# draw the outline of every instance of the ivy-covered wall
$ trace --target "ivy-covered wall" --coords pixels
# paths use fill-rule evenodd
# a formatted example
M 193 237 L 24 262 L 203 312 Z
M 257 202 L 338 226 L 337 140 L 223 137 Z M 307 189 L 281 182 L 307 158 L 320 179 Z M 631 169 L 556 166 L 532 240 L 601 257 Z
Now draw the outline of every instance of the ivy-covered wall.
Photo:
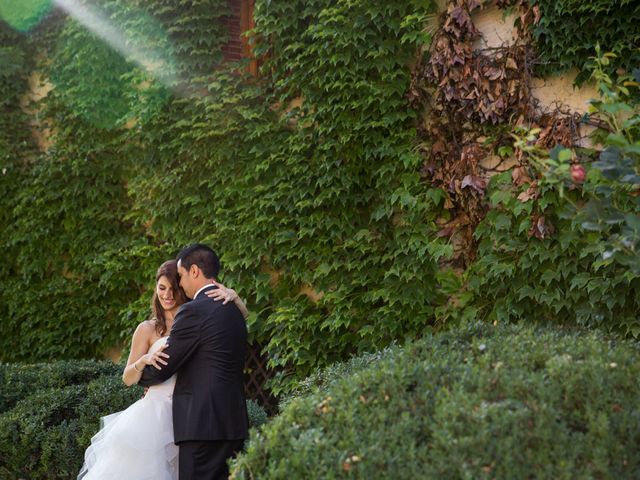
M 2 152 L 4 180 L 11 189 L 3 198 L 6 234 L 2 236 L 3 261 L 2 304 L 4 360 L 28 360 L 98 356 L 131 336 L 134 311 L 140 318 L 148 314 L 147 285 L 159 263 L 171 254 L 150 241 L 151 237 L 128 216 L 134 205 L 129 186 L 146 155 L 136 125 L 153 118 L 172 103 L 170 91 L 187 92 L 197 86 L 202 73 L 212 71 L 222 58 L 221 45 L 227 40 L 219 20 L 226 10 L 226 1 L 193 2 L 186 13 L 179 2 L 102 2 L 97 10 L 87 1 L 77 13 L 94 13 L 105 22 L 113 22 L 122 39 L 109 39 L 119 50 L 96 36 L 83 24 L 59 12 L 53 12 L 46 21 L 26 34 L 14 33 L 7 24 L 1 27 L 12 40 L 3 45 L 7 66 L 20 67 L 8 55 L 14 51 L 24 59 L 25 67 L 4 84 L 3 98 L 16 99 L 5 108 L 15 110 L 15 119 L 22 113 L 17 104 L 27 91 L 26 79 L 34 70 L 54 87 L 41 101 L 23 106 L 37 117 L 50 147 L 40 152 L 30 143 L 32 125 L 2 116 L 13 129 L 7 131 L 10 142 Z M 157 81 L 140 66 L 141 59 L 160 70 Z M 129 45 L 145 45 L 138 54 Z M 134 302 L 143 295 L 140 306 Z
M 281 381 L 306 375 L 315 367 L 475 316 L 503 320 L 538 317 L 529 307 L 550 297 L 541 318 L 554 316 L 553 291 L 569 291 L 573 275 L 592 273 L 600 290 L 598 309 L 620 286 L 618 265 L 600 271 L 597 251 L 575 255 L 590 237 L 581 236 L 578 224 L 556 222 L 567 230 L 559 238 L 540 236 L 531 220 L 554 219 L 565 197 L 530 197 L 530 204 L 516 200 L 540 174 L 524 154 L 516 160 L 530 180 L 505 186 L 508 173 L 487 184 L 478 165 L 488 157 L 514 157 L 512 127 L 529 102 L 530 59 L 556 55 L 545 41 L 556 34 L 551 7 L 540 2 L 502 1 L 499 6 L 519 11 L 523 39 L 530 39 L 497 59 L 473 52 L 474 29 L 470 12 L 482 7 L 479 1 L 449 2 L 441 15 L 429 0 L 392 0 L 385 2 L 319 0 L 255 1 L 254 51 L 263 64 L 258 78 L 243 75 L 244 65 L 222 63 L 227 0 L 105 0 L 82 3 L 116 26 L 122 41 L 109 46 L 74 19 L 56 12 L 25 36 L 2 24 L 0 166 L 2 170 L 0 300 L 0 359 L 6 361 L 99 356 L 128 339 L 137 322 L 147 317 L 151 282 L 157 265 L 188 243 L 201 240 L 217 248 L 223 260 L 223 279 L 249 301 L 251 334 L 265 346 L 274 365 L 281 367 Z M 639 300 L 624 293 L 611 308 L 596 310 L 584 294 L 576 300 L 599 316 L 581 318 L 572 304 L 560 308 L 567 321 L 616 326 L 615 318 L 629 319 Z M 39 123 L 32 127 L 19 104 L 34 70 L 54 87 L 45 98 L 29 106 Z M 521 120 L 541 122 L 548 148 L 569 127 L 526 111 Z M 50 146 L 34 145 L 31 128 L 51 128 Z M 450 261 L 458 231 L 466 234 L 464 260 Z M 554 252 L 552 257 L 522 264 L 523 251 Z M 630 45 L 634 36 L 620 20 L 615 33 Z M 571 269 L 555 278 L 540 277 L 559 264 Z M 518 251 L 498 256 L 506 243 Z M 512 309 L 501 309 L 507 298 Z
M 589 77 L 588 65 L 593 65 L 592 59 L 597 44 L 604 50 L 617 55 L 612 62 L 610 72 L 620 67 L 629 73 L 640 66 L 640 30 L 637 26 L 640 22 L 640 4 L 633 0 L 593 0 L 580 2 L 572 0 L 531 0 L 530 3 L 537 12 L 532 32 L 534 41 L 540 54 L 537 68 L 540 75 L 565 71 L 571 67 L 579 70 L 578 82 L 585 82 Z
M 20 236 L 16 231 L 16 224 L 19 218 L 19 207 L 21 203 L 22 188 L 26 185 L 29 173 L 34 166 L 35 145 L 31 136 L 28 117 L 21 107 L 21 97 L 28 87 L 28 77 L 33 65 L 33 52 L 26 38 L 15 32 L 6 25 L 0 25 L 0 61 L 2 65 L 0 72 L 0 81 L 2 114 L 0 116 L 0 188 L 2 192 L 2 206 L 0 210 L 0 235 L 3 253 L 0 270 L 3 280 L 0 284 L 0 314 L 3 321 L 3 337 L 8 338 L 3 348 L 10 349 L 9 358 L 20 348 L 15 341 L 10 341 L 8 337 L 14 331 L 15 325 L 10 319 L 11 301 L 18 301 L 20 290 L 25 298 L 29 289 L 26 282 L 16 282 L 15 278 L 17 258 L 20 254 Z M 36 294 L 36 289 L 28 295 Z
M 430 112 L 419 134 L 424 141 L 426 182 L 441 186 L 446 193 L 447 212 L 452 218 L 438 233 L 463 247 L 456 249 L 455 265 L 461 267 L 458 291 L 437 312 L 446 323 L 478 318 L 494 322 L 517 321 L 538 321 L 599 327 L 632 336 L 640 334 L 636 313 L 640 305 L 638 272 L 632 261 L 640 246 L 638 188 L 638 121 L 640 111 L 636 103 L 640 71 L 629 66 L 626 58 L 609 51 L 633 42 L 638 31 L 624 27 L 628 24 L 601 19 L 604 32 L 593 32 L 591 51 L 572 65 L 591 78 L 601 97 L 577 114 L 562 105 L 542 105 L 531 91 L 538 68 L 551 53 L 538 38 L 545 21 L 551 22 L 560 4 L 578 6 L 573 2 L 560 2 L 545 6 L 538 2 L 512 1 L 496 2 L 517 18 L 513 42 L 484 49 L 473 19 L 486 5 L 472 0 L 449 3 L 432 45 L 416 69 L 411 98 Z M 597 22 L 590 9 L 576 8 L 570 22 Z M 564 36 L 564 45 L 573 47 L 582 41 L 581 34 Z M 614 17 L 631 13 L 622 9 L 610 10 Z M 593 7 L 604 8 L 604 2 L 587 2 Z M 590 138 L 597 148 L 584 148 Z
M 193 9 L 177 9 L 182 2 L 102 2 L 102 6 L 130 38 L 156 39 L 162 53 L 169 44 L 176 50 L 158 60 L 176 67 L 156 80 L 68 18 L 44 31 L 55 48 L 45 49 L 35 38 L 27 38 L 33 50 L 47 50 L 48 56 L 37 65 L 55 87 L 39 106 L 53 128 L 53 146 L 22 165 L 25 177 L 15 194 L 2 200 L 16 203 L 11 235 L 2 238 L 16 247 L 5 263 L 10 281 L 2 284 L 3 306 L 4 360 L 94 356 L 130 334 L 136 322 L 147 314 L 148 284 L 156 265 L 186 243 L 205 240 L 221 252 L 227 282 L 247 297 L 253 313 L 250 331 L 267 345 L 273 361 L 301 374 L 319 365 L 429 328 L 437 298 L 437 261 L 449 248 L 432 235 L 441 191 L 425 187 L 419 176 L 421 157 L 415 150 L 416 111 L 404 100 L 416 51 L 430 39 L 421 29 L 432 7 L 428 2 L 388 2 L 379 6 L 360 1 L 337 5 L 334 1 L 256 3 L 256 53 L 266 58 L 261 79 L 245 78 L 232 65 L 217 69 L 198 60 L 193 51 L 213 61 L 225 37 L 212 31 L 224 1 L 195 2 L 211 17 L 204 18 Z

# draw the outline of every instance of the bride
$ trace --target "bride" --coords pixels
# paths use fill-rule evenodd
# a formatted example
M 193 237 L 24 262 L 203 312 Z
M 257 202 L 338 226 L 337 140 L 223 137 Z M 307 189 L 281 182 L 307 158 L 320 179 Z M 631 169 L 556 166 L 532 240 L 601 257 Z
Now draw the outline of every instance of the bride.
M 109 480 L 113 479 L 130 480 L 178 480 L 178 447 L 174 443 L 172 413 L 172 397 L 176 376 L 175 374 L 165 382 L 148 388 L 144 397 L 123 411 L 101 418 L 102 428 L 92 439 L 86 451 L 84 464 L 78 476 L 78 480 Z M 124 382 L 128 387 L 137 383 L 146 364 L 161 369 L 168 355 L 163 352 L 177 309 L 188 300 L 179 285 L 176 260 L 169 260 L 160 266 L 156 275 L 156 285 L 151 304 L 152 318 L 139 324 L 133 335 L 131 350 L 123 375 Z M 248 311 L 234 290 L 226 288 L 220 283 L 214 282 L 219 288 L 206 293 L 213 301 L 233 302 L 246 318 Z

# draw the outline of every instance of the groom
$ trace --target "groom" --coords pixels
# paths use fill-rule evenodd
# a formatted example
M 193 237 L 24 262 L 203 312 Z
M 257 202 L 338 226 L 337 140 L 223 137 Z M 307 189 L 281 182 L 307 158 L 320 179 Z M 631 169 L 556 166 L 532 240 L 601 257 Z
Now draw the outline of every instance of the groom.
M 159 370 L 151 366 L 146 366 L 138 384 L 145 387 L 161 383 L 177 372 L 177 378 L 173 395 L 173 423 L 175 444 L 179 445 L 179 480 L 208 480 L 227 479 L 229 473 L 226 461 L 242 449 L 248 430 L 248 419 L 244 392 L 243 373 L 247 344 L 247 331 L 244 317 L 232 302 L 225 304 L 211 300 L 204 292 L 217 288 L 212 282 L 219 272 L 219 259 L 213 250 L 202 244 L 194 244 L 182 250 L 177 256 L 180 284 L 187 296 L 193 300 L 182 305 L 177 313 L 164 351 L 169 357 L 165 359 L 168 363 Z

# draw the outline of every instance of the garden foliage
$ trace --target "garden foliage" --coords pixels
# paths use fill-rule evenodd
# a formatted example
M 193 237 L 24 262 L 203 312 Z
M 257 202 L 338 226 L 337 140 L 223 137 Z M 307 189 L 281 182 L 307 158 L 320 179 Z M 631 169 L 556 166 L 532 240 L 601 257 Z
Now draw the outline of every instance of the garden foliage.
M 142 231 L 133 232 L 125 217 L 130 205 L 124 181 L 129 165 L 123 160 L 131 151 L 123 141 L 121 129 L 110 130 L 94 124 L 84 115 L 85 109 L 76 102 L 76 110 L 66 103 L 70 94 L 55 87 L 43 102 L 31 103 L 32 113 L 41 125 L 28 125 L 25 118 L 11 127 L 23 131 L 22 135 L 13 135 L 12 149 L 2 151 L 2 181 L 8 185 L 2 199 L 3 224 L 2 247 L 3 252 L 0 314 L 4 320 L 2 330 L 3 360 L 90 357 L 119 343 L 124 328 L 130 326 L 120 315 L 120 311 L 140 295 L 141 278 L 151 275 L 159 258 L 149 258 L 151 266 L 136 260 L 135 249 L 144 239 Z M 29 66 L 46 79 L 49 70 L 35 60 L 36 52 L 45 53 L 52 49 L 50 68 L 59 70 L 66 64 L 73 71 L 77 66 L 70 58 L 105 61 L 105 55 L 110 55 L 105 74 L 107 79 L 115 79 L 107 73 L 114 70 L 115 57 L 76 27 L 75 36 L 70 25 L 63 26 L 61 18 L 53 17 L 50 23 L 27 39 L 21 37 L 22 54 L 29 59 Z M 31 70 L 22 71 L 23 84 L 7 85 L 4 93 L 19 97 L 25 93 L 25 81 Z M 31 132 L 44 133 L 47 125 L 53 129 L 46 141 L 51 143 L 43 154 Z M 77 43 L 55 42 L 58 35 L 75 39 Z M 87 112 L 100 105 L 85 98 Z M 76 47 L 78 56 L 69 54 Z
M 532 27 L 533 38 L 540 55 L 537 67 L 540 75 L 563 72 L 573 68 L 579 70 L 578 82 L 582 83 L 590 77 L 590 58 L 598 44 L 605 50 L 617 53 L 608 70 L 612 72 L 621 67 L 629 73 L 640 66 L 640 31 L 637 27 L 640 17 L 640 4 L 633 0 L 593 0 L 586 2 L 580 2 L 573 0 L 532 0 L 528 2 L 538 9 L 539 20 Z
M 101 417 L 124 409 L 141 397 L 142 389 L 138 387 L 125 387 L 121 380 L 122 366 L 107 362 L 83 361 L 60 361 L 46 364 L 20 365 L 0 365 L 0 478 L 27 478 L 32 479 L 75 478 L 83 463 L 85 450 L 89 444 L 92 436 L 98 431 Z M 247 403 L 250 426 L 255 427 L 266 422 L 266 411 L 250 399 Z
M 610 54 L 593 57 L 598 67 L 592 71 L 602 97 L 592 102 L 591 119 L 603 126 L 592 135 L 603 147 L 598 150 L 591 148 L 569 150 L 559 146 L 550 151 L 534 147 L 536 132 L 526 132 L 515 144 L 523 153 L 523 166 L 492 178 L 488 195 L 493 207 L 474 233 L 478 241 L 478 259 L 465 274 L 474 297 L 464 296 L 471 309 L 465 315 L 501 321 L 529 319 L 532 315 L 540 321 L 598 327 L 636 337 L 640 335 L 637 313 L 640 307 L 640 206 L 638 194 L 640 162 L 640 108 L 628 103 L 630 88 L 640 85 L 626 77 L 614 82 L 604 70 Z
M 628 263 L 630 249 L 619 235 L 636 228 L 637 199 L 632 181 L 611 201 L 625 220 L 594 231 L 570 205 L 587 206 L 589 182 L 605 186 L 593 169 L 583 190 L 559 190 L 560 183 L 541 185 L 538 196 L 522 201 L 517 198 L 531 187 L 502 175 L 494 178 L 488 197 L 494 208 L 476 230 L 478 260 L 461 279 L 439 267 L 453 248 L 436 235 L 451 212 L 446 212 L 449 183 L 427 185 L 420 173 L 425 161 L 416 134 L 422 112 L 407 102 L 413 64 L 426 53 L 431 36 L 423 28 L 436 6 L 430 1 L 301 0 L 256 2 L 252 44 L 263 65 L 259 78 L 243 76 L 243 65 L 220 64 L 227 33 L 221 18 L 229 13 L 226 0 L 105 0 L 84 3 L 118 26 L 126 47 L 117 53 L 73 19 L 56 14 L 25 36 L 2 24 L 0 56 L 0 163 L 0 249 L 4 253 L 0 265 L 0 360 L 9 361 L 96 357 L 126 342 L 138 321 L 147 318 L 151 283 L 156 267 L 186 244 L 199 240 L 215 246 L 223 260 L 223 281 L 237 289 L 250 305 L 250 332 L 268 351 L 272 365 L 282 370 L 273 387 L 277 390 L 323 366 L 358 352 L 377 350 L 400 338 L 412 338 L 461 318 L 522 319 L 529 313 L 544 321 L 599 325 L 637 336 L 637 275 Z M 544 39 L 566 38 L 552 7 L 541 2 L 538 44 L 541 55 L 555 55 Z M 637 135 L 630 130 L 624 144 L 615 135 L 604 140 L 609 148 L 600 162 L 637 161 Z M 20 106 L 29 79 L 49 81 L 53 88 L 43 99 L 27 102 L 28 117 Z M 474 220 L 484 215 L 484 182 L 474 179 Z M 610 58 L 610 66 L 626 66 L 626 55 Z M 625 20 L 615 14 L 617 32 Z M 588 52 L 580 39 L 576 52 Z M 505 155 L 513 149 L 500 143 Z M 532 184 L 538 172 L 528 172 Z M 468 16 L 457 16 L 466 26 Z
M 597 478 L 634 478 L 640 471 L 640 455 L 636 446 L 640 438 L 638 349 L 634 343 L 613 341 L 596 333 L 525 326 L 476 325 L 432 335 L 401 348 L 389 348 L 376 359 L 345 367 L 349 374 L 341 375 L 345 368 L 338 368 L 334 378 L 315 377 L 322 381 L 291 401 L 279 416 L 253 434 L 247 452 L 236 459 L 233 474 L 236 479 L 265 479 L 304 478 L 311 472 L 318 478 Z
M 100 362 L 85 360 L 76 360 L 74 361 L 59 361 L 43 364 L 30 365 L 26 364 L 6 364 L 0 365 L 0 413 L 5 412 L 13 408 L 17 402 L 24 399 L 34 393 L 44 390 L 59 389 L 72 385 L 86 384 L 99 377 L 108 376 L 114 376 L 122 373 L 122 366 L 106 361 Z
M 430 39 L 421 26 L 432 8 L 430 2 L 349 2 L 257 2 L 256 7 L 255 52 L 266 57 L 261 79 L 244 78 L 231 66 L 219 69 L 174 68 L 176 84 L 166 78 L 154 79 L 125 58 L 118 62 L 113 53 L 70 18 L 48 32 L 51 60 L 39 64 L 55 89 L 38 104 L 54 125 L 53 146 L 23 169 L 19 191 L 6 200 L 17 213 L 12 233 L 2 240 L 15 246 L 6 262 L 11 282 L 2 285 L 4 327 L 26 339 L 2 351 L 5 359 L 84 357 L 98 354 L 132 332 L 136 322 L 147 315 L 148 292 L 144 289 L 157 264 L 188 242 L 207 241 L 221 252 L 226 281 L 248 299 L 252 311 L 251 332 L 268 347 L 273 364 L 299 375 L 355 352 L 378 348 L 398 337 L 417 335 L 427 328 L 439 295 L 435 279 L 437 260 L 451 250 L 433 235 L 441 191 L 425 187 L 418 172 L 422 160 L 414 146 L 416 113 L 403 98 L 410 82 L 410 65 L 418 48 Z M 216 1 L 204 2 L 213 17 L 165 15 L 166 9 L 177 9 L 182 2 L 121 2 L 114 0 L 100 3 L 127 32 L 143 24 L 142 37 L 177 46 L 176 28 L 191 39 L 182 46 L 185 58 L 205 47 L 217 52 L 224 38 L 212 36 L 208 26 L 216 24 Z M 99 86 L 107 79 L 109 88 L 86 91 L 87 75 Z

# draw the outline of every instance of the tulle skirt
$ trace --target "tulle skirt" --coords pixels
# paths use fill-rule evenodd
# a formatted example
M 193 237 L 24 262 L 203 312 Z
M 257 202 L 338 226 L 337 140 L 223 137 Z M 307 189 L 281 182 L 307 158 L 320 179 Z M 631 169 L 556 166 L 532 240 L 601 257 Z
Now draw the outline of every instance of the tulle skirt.
M 162 391 L 154 391 L 153 386 L 144 398 L 136 402 L 125 410 L 102 418 L 100 431 L 92 438 L 91 443 L 85 453 L 85 461 L 77 480 L 178 480 L 178 448 L 174 443 L 171 396 Z

